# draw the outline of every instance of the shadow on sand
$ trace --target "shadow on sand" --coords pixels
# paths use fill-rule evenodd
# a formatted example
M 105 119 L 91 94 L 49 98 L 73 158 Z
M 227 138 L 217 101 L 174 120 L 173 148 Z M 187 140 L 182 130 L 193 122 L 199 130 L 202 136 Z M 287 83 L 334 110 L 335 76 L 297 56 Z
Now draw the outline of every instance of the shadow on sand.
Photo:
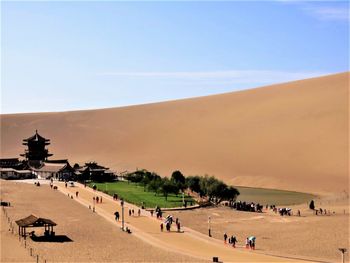
M 47 236 L 38 236 L 32 235 L 30 238 L 35 242 L 61 242 L 59 243 L 68 242 L 74 242 L 69 237 L 65 235 Z

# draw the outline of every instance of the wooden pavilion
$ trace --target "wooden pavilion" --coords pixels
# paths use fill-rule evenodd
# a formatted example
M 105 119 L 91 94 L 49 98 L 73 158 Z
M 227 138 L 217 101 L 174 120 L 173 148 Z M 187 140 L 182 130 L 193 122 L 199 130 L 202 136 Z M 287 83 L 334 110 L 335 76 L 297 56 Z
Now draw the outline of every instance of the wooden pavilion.
M 33 215 L 31 215 L 27 217 L 16 221 L 16 222 L 19 227 L 19 235 L 26 236 L 26 229 L 29 227 L 44 227 L 45 229 L 45 236 L 54 236 L 55 232 L 53 231 L 53 227 L 57 225 L 56 223 L 49 219 L 41 218 L 39 218 Z

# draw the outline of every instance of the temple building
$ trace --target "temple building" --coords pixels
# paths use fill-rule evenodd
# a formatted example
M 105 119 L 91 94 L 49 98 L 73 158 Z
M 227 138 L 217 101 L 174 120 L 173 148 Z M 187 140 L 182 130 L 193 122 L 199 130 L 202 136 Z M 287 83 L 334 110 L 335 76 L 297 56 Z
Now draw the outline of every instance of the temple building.
M 81 167 L 77 167 L 77 179 L 80 181 L 95 181 L 99 182 L 112 181 L 116 178 L 113 172 L 107 168 L 103 166 L 99 165 L 95 162 L 87 162 L 89 163 L 85 163 L 85 165 Z
M 40 166 L 41 162 L 43 162 L 47 160 L 49 156 L 51 156 L 54 154 L 49 154 L 47 149 L 46 148 L 47 145 L 50 145 L 50 140 L 43 137 L 39 135 L 37 129 L 35 133 L 35 134 L 27 139 L 23 139 L 23 145 L 27 146 L 27 149 L 26 149 L 24 154 L 19 155 L 23 156 L 30 166 L 36 167 Z
M 101 181 L 109 181 L 115 179 L 115 175 L 107 168 L 99 165 L 95 162 L 85 163 L 84 167 L 76 166 L 72 167 L 69 163 L 67 159 L 53 160 L 48 160 L 52 155 L 46 147 L 50 144 L 50 139 L 47 139 L 40 135 L 37 130 L 36 130 L 34 135 L 26 139 L 23 139 L 23 145 L 27 147 L 24 153 L 19 155 L 25 158 L 25 160 L 20 160 L 17 158 L 8 158 L 0 159 L 0 178 L 7 179 L 25 179 L 29 178 L 46 179 L 53 179 L 65 181 L 73 181 L 77 180 L 82 181 L 92 180 Z

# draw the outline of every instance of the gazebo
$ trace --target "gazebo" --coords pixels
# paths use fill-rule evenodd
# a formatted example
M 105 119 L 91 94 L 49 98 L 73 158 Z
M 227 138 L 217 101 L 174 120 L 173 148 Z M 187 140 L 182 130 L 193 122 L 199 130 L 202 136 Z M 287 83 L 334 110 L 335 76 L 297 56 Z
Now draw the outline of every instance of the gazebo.
M 39 218 L 33 215 L 31 215 L 27 217 L 16 221 L 16 222 L 19 227 L 19 235 L 26 236 L 26 228 L 31 227 L 44 227 L 45 229 L 45 236 L 54 236 L 55 234 L 54 230 L 53 232 L 53 227 L 57 225 L 56 223 L 49 219 L 41 218 Z

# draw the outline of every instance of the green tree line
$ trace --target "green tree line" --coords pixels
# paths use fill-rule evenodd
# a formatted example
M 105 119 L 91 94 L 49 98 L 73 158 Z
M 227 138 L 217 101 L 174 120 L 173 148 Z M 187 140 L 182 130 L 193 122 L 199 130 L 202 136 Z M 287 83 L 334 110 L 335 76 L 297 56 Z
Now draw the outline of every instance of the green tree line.
M 163 178 L 157 174 L 143 169 L 128 174 L 124 177 L 130 182 L 137 183 L 143 186 L 145 191 L 151 191 L 156 194 L 154 195 L 163 194 L 166 200 L 169 194 L 173 194 L 177 195 L 187 189 L 198 194 L 201 197 L 206 197 L 208 201 L 214 204 L 218 204 L 224 201 L 234 201 L 240 193 L 237 189 L 224 183 L 223 181 L 219 180 L 213 176 L 189 176 L 185 177 L 179 170 L 173 172 L 170 178 L 164 177 Z

